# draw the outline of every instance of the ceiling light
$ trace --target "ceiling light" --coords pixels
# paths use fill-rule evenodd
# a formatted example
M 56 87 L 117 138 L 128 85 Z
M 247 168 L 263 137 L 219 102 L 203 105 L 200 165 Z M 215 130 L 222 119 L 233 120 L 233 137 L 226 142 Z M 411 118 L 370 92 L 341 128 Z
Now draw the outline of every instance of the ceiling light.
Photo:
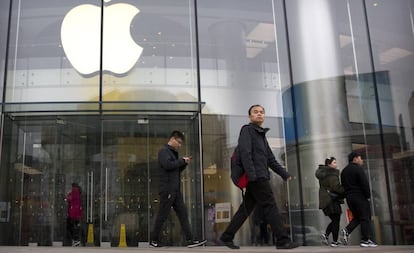
M 275 28 L 274 24 L 266 23 L 260 23 L 248 34 L 247 39 L 252 40 L 268 42 L 274 42 L 275 40 Z
M 340 34 L 339 37 L 340 43 L 340 47 L 343 48 L 349 44 L 353 43 L 352 42 L 352 37 L 347 35 L 344 35 Z
M 381 53 L 379 57 L 380 59 L 380 63 L 382 64 L 386 64 L 395 61 L 413 54 L 412 52 L 401 48 L 392 48 L 390 49 L 385 51 Z

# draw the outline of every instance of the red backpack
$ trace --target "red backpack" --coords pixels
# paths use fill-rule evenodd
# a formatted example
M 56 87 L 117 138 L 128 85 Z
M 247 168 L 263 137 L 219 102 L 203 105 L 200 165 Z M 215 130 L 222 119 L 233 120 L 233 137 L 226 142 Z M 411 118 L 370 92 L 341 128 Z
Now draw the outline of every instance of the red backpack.
M 247 187 L 248 182 L 248 178 L 246 172 L 245 172 L 241 162 L 239 149 L 238 145 L 233 152 L 231 159 L 230 168 L 231 166 L 231 177 L 233 184 L 235 184 L 238 188 L 242 189 Z
M 230 174 L 233 184 L 235 185 L 242 190 L 247 187 L 248 182 L 248 178 L 246 173 L 243 167 L 240 156 L 239 148 L 237 145 L 233 152 L 231 157 L 230 168 Z M 244 127 L 249 126 L 247 125 L 243 125 L 240 131 L 241 132 Z

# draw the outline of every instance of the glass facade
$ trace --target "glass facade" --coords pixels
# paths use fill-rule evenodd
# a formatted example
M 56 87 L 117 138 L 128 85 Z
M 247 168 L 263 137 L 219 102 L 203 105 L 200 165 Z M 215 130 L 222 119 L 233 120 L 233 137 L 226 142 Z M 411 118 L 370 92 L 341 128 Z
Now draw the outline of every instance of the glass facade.
M 347 154 L 353 150 L 363 153 L 364 168 L 370 180 L 373 229 L 378 244 L 413 244 L 414 110 L 413 60 L 414 62 L 414 0 L 226 0 L 113 0 L 101 1 L 12 0 L 0 2 L 1 153 L 0 159 L 0 245 L 70 245 L 66 229 L 66 195 L 73 181 L 81 185 L 83 198 L 82 245 L 118 247 L 125 235 L 127 245 L 133 247 L 147 244 L 158 206 L 158 176 L 157 153 L 173 129 L 185 132 L 186 142 L 180 153 L 193 155 L 194 160 L 182 176 L 181 185 L 195 237 L 208 239 L 208 245 L 219 245 L 219 238 L 241 201 L 240 191 L 229 183 L 230 154 L 236 145 L 240 127 L 248 122 L 247 111 L 251 104 L 262 104 L 266 110 L 265 126 L 271 128 L 267 137 L 275 156 L 294 177 L 288 184 L 273 173 L 271 180 L 274 194 L 293 239 L 305 245 L 320 245 L 320 233 L 330 221 L 318 208 L 318 182 L 314 175 L 316 168 L 327 157 L 336 156 L 340 170 L 347 164 Z M 162 231 L 163 241 L 180 246 L 183 240 L 178 219 L 172 212 Z M 251 218 L 236 235 L 235 244 L 258 245 L 258 225 Z M 355 229 L 350 244 L 359 243 L 359 231 Z M 348 221 L 342 214 L 341 227 Z

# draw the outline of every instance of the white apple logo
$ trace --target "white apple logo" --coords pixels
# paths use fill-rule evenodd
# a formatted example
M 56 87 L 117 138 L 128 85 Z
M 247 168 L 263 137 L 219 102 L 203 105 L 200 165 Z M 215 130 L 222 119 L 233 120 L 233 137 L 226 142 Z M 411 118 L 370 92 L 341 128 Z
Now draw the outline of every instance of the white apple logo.
M 89 75 L 99 71 L 100 67 L 101 9 L 99 6 L 88 4 L 82 4 L 70 10 L 66 15 L 63 20 L 61 28 L 61 36 L 62 46 L 68 59 L 76 70 L 85 75 Z M 109 71 L 118 74 L 123 74 L 129 71 L 134 65 L 141 55 L 143 48 L 136 44 L 132 38 L 130 32 L 130 28 L 132 20 L 137 13 L 139 13 L 139 9 L 132 5 L 124 3 L 119 3 L 104 7 L 103 38 L 103 71 Z

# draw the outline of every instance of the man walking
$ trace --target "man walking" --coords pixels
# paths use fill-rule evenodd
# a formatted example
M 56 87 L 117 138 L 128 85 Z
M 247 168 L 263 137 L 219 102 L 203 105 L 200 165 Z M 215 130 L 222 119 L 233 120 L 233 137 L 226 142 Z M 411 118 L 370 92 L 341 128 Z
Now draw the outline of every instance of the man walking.
M 372 233 L 371 228 L 370 188 L 368 179 L 364 171 L 363 165 L 363 161 L 360 154 L 356 152 L 351 152 L 348 156 L 349 164 L 341 171 L 341 183 L 344 188 L 347 203 L 353 215 L 353 218 L 349 224 L 342 231 L 344 242 L 347 245 L 350 233 L 360 224 L 361 226 L 361 236 L 360 247 L 377 247 L 378 245 L 371 240 Z
M 159 241 L 159 235 L 162 227 L 169 214 L 171 208 L 172 206 L 177 215 L 187 241 L 187 247 L 191 248 L 194 247 L 204 245 L 206 240 L 199 241 L 194 239 L 191 230 L 188 218 L 187 210 L 184 203 L 183 196 L 180 189 L 180 183 L 181 173 L 187 166 L 190 163 L 191 157 L 178 157 L 178 150 L 185 139 L 183 133 L 175 130 L 171 134 L 168 141 L 159 152 L 158 157 L 160 178 L 159 187 L 160 204 L 154 227 L 151 236 L 152 241 L 149 243 L 153 247 L 161 247 L 165 245 Z
M 238 145 L 242 164 L 248 178 L 248 183 L 243 201 L 226 229 L 220 239 L 226 246 L 232 249 L 239 249 L 240 247 L 234 244 L 233 241 L 235 234 L 254 209 L 257 204 L 263 209 L 263 213 L 271 227 L 273 233 L 276 237 L 276 249 L 290 249 L 298 247 L 299 245 L 291 241 L 290 237 L 283 226 L 283 219 L 278 210 L 269 181 L 270 178 L 269 167 L 278 174 L 285 180 L 291 180 L 291 176 L 276 160 L 266 139 L 265 133 L 270 129 L 262 128 L 265 116 L 265 109 L 260 105 L 254 105 L 249 108 L 248 112 L 250 123 L 242 128 L 238 141 Z

